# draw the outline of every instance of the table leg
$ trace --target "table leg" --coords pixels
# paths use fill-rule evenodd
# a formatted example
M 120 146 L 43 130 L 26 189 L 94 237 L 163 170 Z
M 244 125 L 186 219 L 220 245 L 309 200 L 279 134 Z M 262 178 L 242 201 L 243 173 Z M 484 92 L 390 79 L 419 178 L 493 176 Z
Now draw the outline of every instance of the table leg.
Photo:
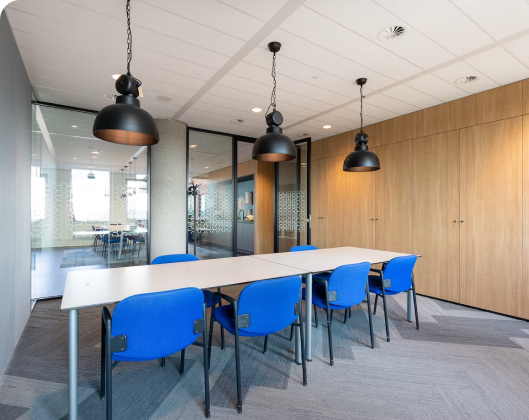
M 69 409 L 68 420 L 77 420 L 78 398 L 78 309 L 69 310 Z
M 312 346 L 311 342 L 312 322 L 312 274 L 310 273 L 305 276 L 306 280 L 305 300 L 306 302 L 305 329 L 306 327 L 305 342 L 305 354 L 307 362 L 312 360 L 312 355 L 311 350 Z
M 413 293 L 411 288 L 407 292 L 407 320 L 411 323 L 414 319 L 414 312 Z
M 301 342 L 300 331 L 300 327 L 296 326 L 295 329 L 295 358 L 296 362 L 298 365 L 302 363 L 301 350 Z M 298 317 L 296 322 L 298 323 L 300 322 L 300 318 Z
M 123 242 L 123 237 L 124 233 L 122 230 L 120 237 L 120 244 L 119 246 L 118 261 L 121 257 L 122 248 Z

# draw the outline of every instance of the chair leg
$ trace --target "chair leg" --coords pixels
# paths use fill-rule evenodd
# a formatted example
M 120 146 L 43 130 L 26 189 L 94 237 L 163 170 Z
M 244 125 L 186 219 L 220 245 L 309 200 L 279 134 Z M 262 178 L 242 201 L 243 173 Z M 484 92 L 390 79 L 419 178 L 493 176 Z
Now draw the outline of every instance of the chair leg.
M 291 328 L 289 341 L 292 341 L 294 333 L 294 327 L 295 326 L 291 325 Z
M 106 350 L 105 347 L 105 327 L 103 321 L 102 323 L 101 344 L 101 374 L 100 393 L 100 397 L 101 399 L 105 398 L 105 382 L 106 384 L 105 375 L 106 370 L 105 359 Z
M 418 312 L 416 294 L 414 282 L 414 277 L 412 272 L 412 289 L 414 305 L 415 313 L 416 325 L 416 329 L 419 330 L 419 323 Z
M 332 308 L 330 314 L 331 320 L 331 324 L 332 324 L 334 317 L 334 311 Z
M 267 353 L 268 341 L 269 337 L 267 334 L 265 337 L 264 345 L 264 349 L 263 353 L 265 354 Z
M 302 297 L 300 292 L 300 305 L 301 311 L 299 315 L 300 332 L 301 350 L 302 363 L 303 381 L 303 386 L 307 386 L 307 375 L 306 368 L 305 345 L 305 338 L 303 312 Z
M 224 328 L 219 324 L 220 325 L 221 335 L 221 349 L 224 350 L 225 350 L 225 345 L 224 332 Z M 222 306 L 222 301 L 220 298 L 219 302 L 219 306 Z M 217 289 L 218 294 L 219 293 L 221 292 L 220 287 L 217 288 Z
M 205 398 L 206 414 L 206 418 L 210 418 L 210 400 L 209 377 L 209 373 L 208 340 L 206 311 L 205 304 L 203 307 L 204 330 L 203 333 L 203 345 L 204 373 Z
M 382 287 L 383 306 L 384 310 L 385 321 L 387 338 L 387 342 L 390 342 L 389 323 L 388 322 L 387 308 L 386 297 L 384 287 Z
M 184 372 L 185 360 L 185 348 L 181 350 L 181 359 L 180 372 L 183 377 Z
M 376 315 L 377 305 L 378 299 L 378 295 L 375 295 L 375 300 L 373 314 Z
M 240 357 L 239 340 L 238 327 L 235 330 L 235 346 L 236 368 L 237 391 L 237 405 L 238 413 L 241 414 L 242 412 L 242 396 L 241 385 L 240 362 Z
M 105 358 L 106 380 L 106 420 L 112 420 L 112 355 L 111 348 L 108 344 L 105 347 Z M 107 344 L 111 342 L 111 331 L 106 330 L 106 342 Z
M 328 333 L 329 346 L 330 360 L 330 364 L 332 367 L 334 363 L 333 361 L 333 357 L 332 336 L 332 315 L 333 311 L 329 309 L 328 292 L 328 284 L 329 283 L 325 282 L 325 286 L 326 306 L 327 321 Z
M 166 359 L 164 356 L 161 360 L 161 367 L 164 368 L 166 367 Z
M 350 308 L 346 308 L 344 311 L 344 320 L 343 322 L 345 325 L 348 317 L 348 309 Z
M 210 324 L 209 334 L 208 347 L 208 360 L 211 362 L 211 354 L 212 338 L 212 334 L 214 322 L 215 305 L 213 305 L 211 309 Z M 211 363 L 209 363 L 209 367 L 210 365 Z
M 352 310 L 351 306 L 348 310 L 349 319 L 350 317 L 351 319 L 352 314 L 351 316 L 351 308 Z
M 371 292 L 367 291 L 367 304 L 368 312 L 369 324 L 371 340 L 371 348 L 374 349 L 374 342 L 373 327 L 371 311 L 370 300 L 370 293 Z
M 315 321 L 315 327 L 318 328 L 318 318 L 317 309 L 316 305 L 313 305 L 314 308 L 313 313 L 314 311 Z

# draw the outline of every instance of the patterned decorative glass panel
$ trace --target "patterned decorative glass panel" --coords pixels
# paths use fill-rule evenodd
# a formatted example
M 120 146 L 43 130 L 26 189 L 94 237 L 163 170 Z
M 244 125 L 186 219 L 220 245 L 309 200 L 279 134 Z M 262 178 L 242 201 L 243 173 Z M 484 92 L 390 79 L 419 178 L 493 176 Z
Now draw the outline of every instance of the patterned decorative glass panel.
M 214 184 L 208 184 L 210 185 L 200 186 L 198 190 L 198 194 L 195 198 L 196 202 L 197 222 L 197 233 L 212 232 L 232 232 L 233 224 L 233 202 L 234 198 L 233 194 L 233 190 L 230 183 L 229 188 L 219 188 Z M 192 196 L 190 197 L 189 222 L 188 226 L 191 233 L 193 230 L 193 219 Z
M 306 200 L 307 192 L 305 189 L 300 191 L 287 191 L 279 192 L 277 196 L 278 203 L 277 207 L 278 211 L 277 218 L 277 225 L 278 231 L 291 232 L 305 232 L 306 228 L 307 210 Z

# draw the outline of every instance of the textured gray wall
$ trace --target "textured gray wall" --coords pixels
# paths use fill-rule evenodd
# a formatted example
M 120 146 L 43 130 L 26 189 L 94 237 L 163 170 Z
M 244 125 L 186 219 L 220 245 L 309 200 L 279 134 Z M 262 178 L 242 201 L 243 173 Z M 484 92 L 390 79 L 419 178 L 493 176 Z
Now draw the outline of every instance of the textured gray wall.
M 32 89 L 5 14 L 3 12 L 0 19 L 0 195 L 0 220 L 2 224 L 2 238 L 0 245 L 0 374 L 3 373 L 30 314 L 30 263 L 31 253 L 30 230 L 30 196 L 31 142 L 31 109 Z
M 177 120 L 165 119 L 156 121 L 160 134 L 160 139 L 159 143 L 151 147 L 150 180 L 150 225 L 151 251 L 150 255 L 151 261 L 158 256 L 186 252 L 186 221 L 187 217 L 186 206 L 187 200 L 186 183 L 186 145 L 187 125 Z

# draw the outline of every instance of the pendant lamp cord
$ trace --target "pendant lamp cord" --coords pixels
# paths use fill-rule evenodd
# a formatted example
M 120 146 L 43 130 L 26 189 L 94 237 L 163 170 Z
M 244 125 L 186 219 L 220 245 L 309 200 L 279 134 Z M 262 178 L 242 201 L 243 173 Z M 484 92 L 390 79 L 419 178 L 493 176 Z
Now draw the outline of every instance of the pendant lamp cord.
M 364 99 L 363 92 L 363 85 L 360 85 L 361 104 L 360 110 L 361 124 L 361 128 L 360 133 L 363 133 L 363 97 Z
M 266 114 L 270 113 L 269 112 L 270 107 L 273 107 L 274 112 L 276 109 L 276 58 L 276 54 L 274 51 L 273 57 L 273 61 L 271 74 L 273 79 L 273 83 L 274 85 L 272 90 L 271 99 L 271 103 L 268 108 Z
M 130 4 L 130 0 L 127 0 L 126 6 L 127 22 L 127 75 L 133 77 L 137 82 L 137 87 L 141 86 L 142 82 L 138 79 L 131 75 L 130 66 L 132 58 L 132 41 L 131 20 L 130 15 L 131 9 Z

